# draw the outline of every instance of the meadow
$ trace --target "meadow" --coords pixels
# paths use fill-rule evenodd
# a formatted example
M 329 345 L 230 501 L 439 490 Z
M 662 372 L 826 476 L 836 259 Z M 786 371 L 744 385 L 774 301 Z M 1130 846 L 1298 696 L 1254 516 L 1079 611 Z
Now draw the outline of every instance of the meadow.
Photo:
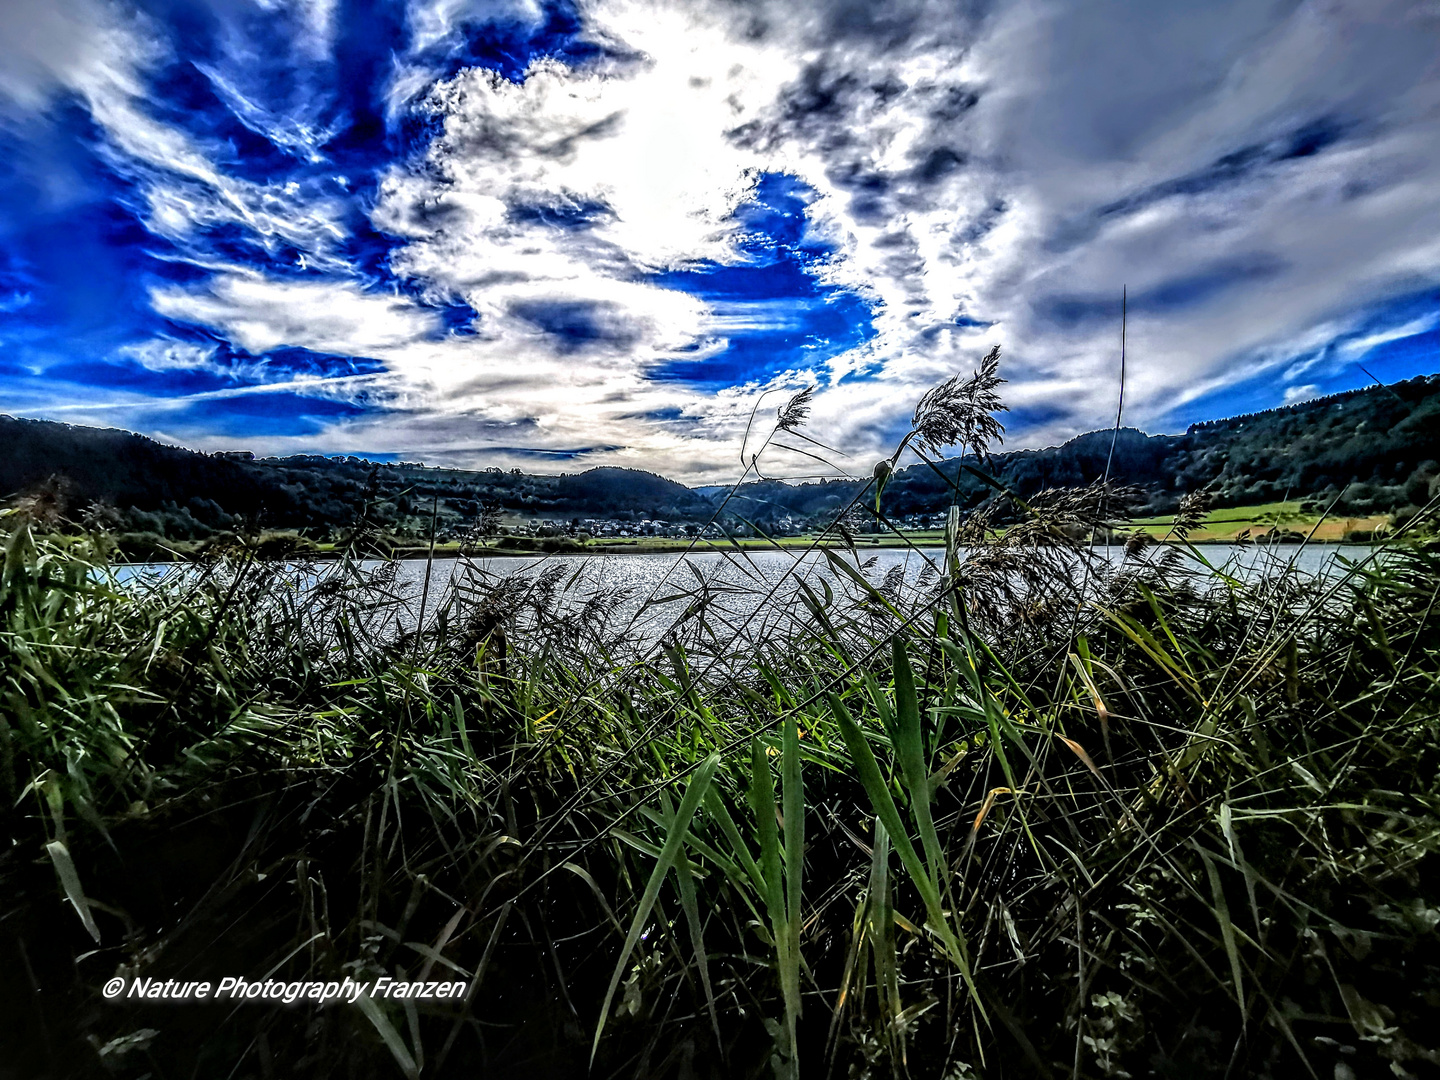
M 614 591 L 575 592 L 564 572 L 422 587 L 419 603 L 395 590 L 395 563 L 365 563 L 364 535 L 300 586 L 287 553 L 241 541 L 159 579 L 116 580 L 107 537 L 60 538 L 40 506 L 7 510 L 0 588 L 0 1011 L 1 1077 L 313 1076 L 752 1077 L 1336 1077 L 1437 1075 L 1440 1010 L 1440 549 L 1422 536 L 1435 503 L 1337 576 L 1317 581 L 1286 566 L 1244 580 L 1179 551 L 1207 520 L 1201 500 L 1188 499 L 1158 544 L 1124 519 L 1130 493 L 1104 481 L 950 518 L 941 565 L 919 578 L 868 576 L 862 550 L 826 553 L 839 587 L 765 581 L 763 635 L 730 621 L 707 579 L 677 576 L 650 604 L 685 602 L 668 633 L 640 645 Z M 464 980 L 463 999 L 342 1004 L 106 1001 L 99 987 L 114 977 Z M 901 450 L 986 449 L 997 402 L 985 370 L 926 395 Z M 1099 533 L 1126 538 L 1124 561 L 1102 560 L 1090 544 Z M 777 431 L 803 423 L 803 403 L 777 416 Z
M 1189 540 L 1196 543 L 1251 541 L 1264 542 L 1273 539 L 1282 542 L 1342 542 L 1348 540 L 1367 542 L 1380 537 L 1394 525 L 1394 516 L 1389 514 L 1353 515 L 1314 509 L 1300 500 L 1289 500 L 1218 509 L 1208 512 L 1188 535 Z M 1173 516 L 1135 518 L 1130 524 L 1135 529 L 1158 539 L 1168 536 L 1174 523 Z

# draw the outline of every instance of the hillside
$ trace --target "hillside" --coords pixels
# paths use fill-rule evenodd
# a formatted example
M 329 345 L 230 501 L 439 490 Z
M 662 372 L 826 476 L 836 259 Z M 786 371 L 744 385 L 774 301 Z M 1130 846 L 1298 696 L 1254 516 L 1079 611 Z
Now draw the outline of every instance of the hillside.
M 362 515 L 399 536 L 428 536 L 433 510 L 442 536 L 463 533 L 487 510 L 535 518 L 579 518 L 705 520 L 714 507 L 684 485 L 647 472 L 603 467 L 576 474 L 548 476 L 490 470 L 475 472 L 407 464 L 377 464 L 355 457 L 302 456 L 259 460 L 244 454 L 208 455 L 165 445 L 132 433 L 0 416 L 0 442 L 12 451 L 0 459 L 0 499 L 49 490 L 71 520 L 91 520 L 122 532 L 151 533 L 179 540 L 200 539 L 219 531 L 246 527 L 300 530 L 317 538 L 349 527 Z
M 1308 497 L 1349 514 L 1395 513 L 1424 502 L 1436 492 L 1440 466 L 1440 376 L 1431 375 L 1387 386 L 1353 391 L 1277 409 L 1194 425 L 1181 435 L 1149 435 L 1131 428 L 1087 433 L 1056 447 L 995 453 L 987 469 L 1015 492 L 1026 497 L 1046 488 L 1084 485 L 1103 476 L 1114 441 L 1110 477 L 1145 489 L 1141 513 L 1170 513 L 1184 493 L 1205 489 L 1220 508 Z M 993 495 L 993 488 L 963 469 L 959 459 L 946 459 L 935 469 L 920 463 L 899 470 L 886 489 L 883 508 L 893 518 L 942 512 L 952 499 L 952 484 L 959 484 L 961 507 L 972 508 Z M 854 481 L 790 486 L 769 482 L 743 485 L 731 503 L 743 515 L 759 522 L 823 515 L 847 503 L 861 485 Z
M 257 460 L 245 454 L 209 455 L 165 445 L 132 433 L 0 416 L 0 499 L 51 488 L 71 520 L 89 519 L 121 532 L 149 533 L 186 541 L 241 527 L 296 529 L 319 540 L 348 527 L 361 515 L 398 536 L 428 537 L 433 510 L 441 538 L 462 535 L 483 516 L 506 513 L 528 519 L 705 522 L 729 489 L 711 485 L 695 490 L 651 473 L 609 467 L 553 477 L 489 469 L 480 472 L 317 456 Z M 1057 447 L 996 453 L 989 467 L 994 476 L 1025 497 L 1045 488 L 1083 485 L 1103 476 L 1114 443 L 1110 476 L 1145 490 L 1141 514 L 1172 512 L 1181 494 L 1204 489 L 1220 507 L 1303 499 L 1336 503 L 1337 512 L 1358 515 L 1404 512 L 1440 490 L 1440 375 L 1340 394 L 1274 410 L 1194 425 L 1182 435 L 1148 435 L 1133 429 L 1089 432 Z M 823 525 L 851 502 L 862 483 L 840 480 L 796 485 L 767 481 L 742 485 L 726 505 L 731 519 L 782 532 Z M 893 518 L 942 513 L 958 485 L 961 507 L 972 508 L 993 496 L 993 489 L 950 458 L 934 469 L 921 463 L 899 470 L 884 493 L 884 511 Z

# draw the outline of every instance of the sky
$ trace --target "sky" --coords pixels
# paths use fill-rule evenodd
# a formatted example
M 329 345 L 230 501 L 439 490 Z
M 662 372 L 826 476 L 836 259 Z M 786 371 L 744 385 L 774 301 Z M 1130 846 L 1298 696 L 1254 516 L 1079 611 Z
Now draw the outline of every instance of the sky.
M 736 477 L 746 430 L 768 431 L 776 408 L 801 388 L 814 387 L 808 434 L 836 450 L 833 463 L 863 474 L 902 437 L 923 391 L 1002 346 L 1007 447 L 1048 445 L 1115 421 L 1125 291 L 1125 422 L 1152 432 L 1440 370 L 1440 4 L 1433 0 L 1012 0 L 563 0 L 3 0 L 0 4 L 0 412 L 123 429 L 199 449 L 333 454 L 556 472 L 619 464 L 702 484 Z M 773 449 L 759 466 L 773 477 L 828 471 L 813 459 Z

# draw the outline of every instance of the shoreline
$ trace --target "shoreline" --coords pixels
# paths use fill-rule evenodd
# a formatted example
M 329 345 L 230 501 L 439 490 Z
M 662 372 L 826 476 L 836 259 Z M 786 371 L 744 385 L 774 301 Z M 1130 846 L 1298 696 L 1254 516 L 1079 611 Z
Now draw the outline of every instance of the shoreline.
M 706 554 L 769 552 L 788 552 L 807 549 L 848 551 L 850 546 L 840 541 L 797 540 L 791 544 L 751 540 L 722 545 L 710 541 L 662 543 L 596 544 L 592 546 L 561 546 L 554 549 L 436 544 L 433 554 L 436 559 L 478 558 L 489 559 L 564 557 L 615 557 L 647 555 Z M 1202 539 L 1186 542 L 1154 539 L 1154 545 L 1173 547 L 1193 546 L 1202 548 L 1219 547 L 1298 548 L 1303 546 L 1368 547 L 1384 541 L 1355 541 L 1313 538 L 1308 540 L 1251 541 L 1240 543 L 1230 539 Z M 932 550 L 944 547 L 943 540 L 923 537 L 908 543 L 892 539 L 870 541 L 857 537 L 853 549 L 873 552 L 912 549 Z M 426 545 L 396 547 L 388 553 L 362 554 L 361 559 L 423 560 L 431 556 L 431 548 Z M 284 557 L 322 562 L 336 561 L 344 557 L 344 552 L 321 549 L 288 552 Z M 120 553 L 129 564 L 152 565 L 195 561 L 199 553 L 169 557 L 127 557 Z M 1093 543 L 1090 548 L 1123 547 L 1123 542 Z

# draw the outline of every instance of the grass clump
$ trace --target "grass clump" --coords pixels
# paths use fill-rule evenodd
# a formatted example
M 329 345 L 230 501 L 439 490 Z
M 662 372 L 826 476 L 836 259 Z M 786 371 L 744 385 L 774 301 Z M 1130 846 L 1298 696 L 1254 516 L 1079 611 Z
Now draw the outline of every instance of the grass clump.
M 1100 485 L 1010 503 L 1019 526 L 953 516 L 943 557 L 881 576 L 858 555 L 829 550 L 776 579 L 737 548 L 723 567 L 641 597 L 588 580 L 569 563 L 501 577 L 478 565 L 406 588 L 393 561 L 319 563 L 243 541 L 157 576 L 122 576 L 97 545 L 52 540 L 12 512 L 0 585 L 0 948 L 5 952 L 0 1034 L 13 1076 L 618 1076 L 1433 1076 L 1440 1005 L 1437 858 L 1440 552 L 1404 535 L 1332 579 L 1304 578 L 1279 558 L 1262 574 L 1237 575 L 1138 539 L 1113 563 L 1088 538 L 1120 528 L 1127 491 Z M 366 1006 L 106 1001 L 98 988 L 113 975 L 183 979 L 459 979 L 471 989 L 457 1001 L 377 1000 Z M 996 434 L 973 418 L 928 415 L 913 445 Z M 1204 514 L 1193 503 L 1170 526 L 1184 535 Z

